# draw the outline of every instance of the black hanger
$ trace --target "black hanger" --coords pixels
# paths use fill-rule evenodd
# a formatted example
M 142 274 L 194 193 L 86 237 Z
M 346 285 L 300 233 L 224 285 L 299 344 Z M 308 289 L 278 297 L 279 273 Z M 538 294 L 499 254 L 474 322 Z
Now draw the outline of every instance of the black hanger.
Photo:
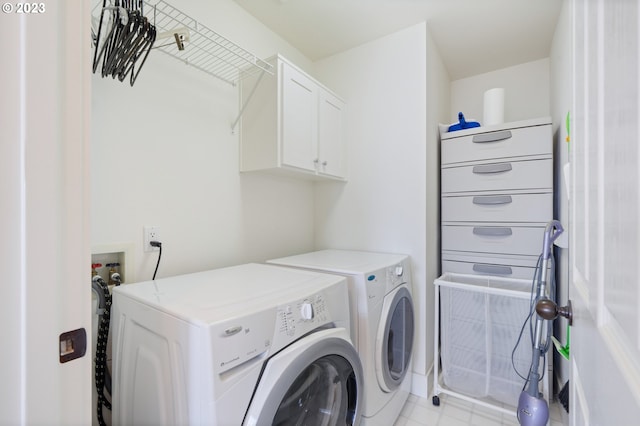
M 97 34 L 95 38 L 95 49 L 93 63 L 93 72 L 96 72 L 101 61 L 102 65 L 101 73 L 104 78 L 109 75 L 122 81 L 130 74 L 130 83 L 132 87 L 141 70 L 156 39 L 156 27 L 143 15 L 144 0 L 115 0 L 111 6 L 107 6 L 107 1 L 103 0 L 103 5 Z M 111 21 L 111 27 L 107 32 L 106 27 L 109 20 Z

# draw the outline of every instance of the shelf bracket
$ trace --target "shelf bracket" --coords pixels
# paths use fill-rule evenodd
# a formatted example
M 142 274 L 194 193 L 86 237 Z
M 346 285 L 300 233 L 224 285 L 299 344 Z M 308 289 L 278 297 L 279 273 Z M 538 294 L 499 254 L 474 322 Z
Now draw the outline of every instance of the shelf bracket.
M 266 71 L 263 69 L 257 79 L 255 84 L 252 89 L 245 102 L 241 105 L 239 113 L 237 117 L 234 121 L 231 126 L 231 130 L 232 134 L 235 134 L 235 129 L 247 106 L 253 97 Z

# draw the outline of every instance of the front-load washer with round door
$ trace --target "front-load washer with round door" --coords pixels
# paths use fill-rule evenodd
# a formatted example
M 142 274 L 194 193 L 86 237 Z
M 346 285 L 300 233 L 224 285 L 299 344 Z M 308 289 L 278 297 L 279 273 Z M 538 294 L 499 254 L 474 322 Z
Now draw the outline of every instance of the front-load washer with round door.
M 406 255 L 343 250 L 324 250 L 267 261 L 267 263 L 309 270 L 333 273 L 348 278 L 352 317 L 352 337 L 362 361 L 365 377 L 363 424 L 386 426 L 393 424 L 401 412 L 411 388 L 411 359 L 414 335 L 414 314 L 412 298 L 410 258 Z
M 363 372 L 359 357 L 351 341 L 347 283 L 342 277 L 267 265 L 249 264 L 117 287 L 114 291 L 112 311 L 113 347 L 113 425 L 215 425 L 219 426 L 300 424 L 309 425 L 356 425 L 360 423 L 363 382 Z

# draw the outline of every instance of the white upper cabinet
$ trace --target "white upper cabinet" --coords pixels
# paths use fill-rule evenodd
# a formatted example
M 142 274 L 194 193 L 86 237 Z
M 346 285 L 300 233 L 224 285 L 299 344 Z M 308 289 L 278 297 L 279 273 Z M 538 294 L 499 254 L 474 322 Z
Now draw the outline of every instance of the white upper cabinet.
M 323 88 L 320 88 L 319 93 L 318 151 L 318 160 L 317 168 L 319 174 L 333 177 L 342 178 L 346 177 L 346 147 L 344 141 L 344 111 L 345 105 L 342 100 Z
M 253 76 L 243 79 L 241 89 L 241 100 L 245 108 L 241 117 L 240 156 L 240 170 L 244 172 L 263 170 L 296 175 L 301 177 L 322 178 L 345 180 L 346 176 L 346 165 L 344 137 L 344 102 L 312 78 L 280 56 L 272 59 L 276 69 L 276 76 Z
M 278 68 L 281 73 L 280 78 L 282 82 L 281 93 L 281 127 L 282 161 L 283 165 L 310 171 L 315 171 L 315 161 L 317 157 L 318 145 L 318 86 L 312 79 L 298 70 L 285 64 Z

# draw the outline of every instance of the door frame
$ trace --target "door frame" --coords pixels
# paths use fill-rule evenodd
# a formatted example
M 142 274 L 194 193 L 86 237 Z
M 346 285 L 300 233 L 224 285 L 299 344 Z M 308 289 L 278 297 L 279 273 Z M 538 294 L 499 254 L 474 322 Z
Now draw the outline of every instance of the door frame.
M 2 335 L 5 341 L 11 342 L 11 350 L 4 352 L 3 361 L 7 375 L 1 382 L 0 423 L 23 424 L 91 424 L 91 309 L 89 216 L 89 144 L 91 104 L 90 39 L 90 6 L 87 0 L 70 2 L 44 2 L 39 14 L 1 13 L 0 18 L 0 44 L 4 57 L 0 82 L 0 128 L 3 165 L 0 175 L 0 194 L 3 198 L 2 235 L 3 270 L 6 285 L 0 286 L 0 296 L 4 302 L 0 314 L 0 319 L 6 326 Z M 79 329 L 86 330 L 87 349 L 84 355 L 67 362 L 61 362 L 61 333 Z

